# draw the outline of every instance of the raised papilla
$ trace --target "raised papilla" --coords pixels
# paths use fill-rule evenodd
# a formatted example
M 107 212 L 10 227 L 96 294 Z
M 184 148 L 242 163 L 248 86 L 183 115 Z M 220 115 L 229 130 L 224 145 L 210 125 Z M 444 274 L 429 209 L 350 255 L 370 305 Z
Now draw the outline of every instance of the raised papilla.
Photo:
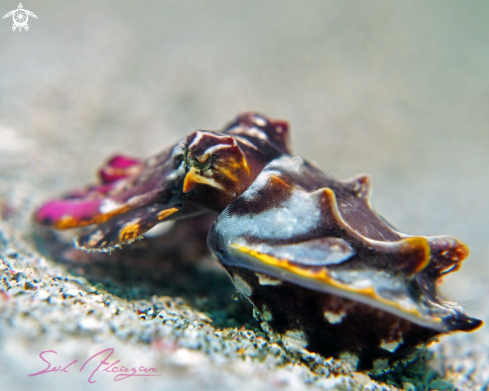
M 48 202 L 37 211 L 35 218 L 39 223 L 61 229 L 87 226 L 75 239 L 76 246 L 87 251 L 109 251 L 132 242 L 160 222 L 188 217 L 211 211 L 220 213 L 208 236 L 208 247 L 228 273 L 236 287 L 254 306 L 266 331 L 280 335 L 285 344 L 329 356 L 346 358 L 361 370 L 380 371 L 394 363 L 415 358 L 417 353 L 436 336 L 454 331 L 471 331 L 482 325 L 481 321 L 465 315 L 462 308 L 438 297 L 437 286 L 445 274 L 457 270 L 468 254 L 467 246 L 451 236 L 412 236 L 399 232 L 372 210 L 370 199 L 371 190 L 370 177 L 363 175 L 344 181 L 337 180 L 298 156 L 292 156 L 288 146 L 288 125 L 286 121 L 272 120 L 255 113 L 244 113 L 221 132 L 197 131 L 156 156 L 143 160 L 120 156 L 113 157 L 100 171 L 100 184 L 72 192 L 64 197 Z

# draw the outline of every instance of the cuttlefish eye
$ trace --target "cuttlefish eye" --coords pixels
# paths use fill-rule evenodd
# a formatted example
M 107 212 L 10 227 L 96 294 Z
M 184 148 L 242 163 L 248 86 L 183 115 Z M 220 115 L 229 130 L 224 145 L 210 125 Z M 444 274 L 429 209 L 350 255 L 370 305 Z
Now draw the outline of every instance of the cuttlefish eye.
M 210 170 L 213 159 L 213 155 L 209 153 L 205 153 L 200 155 L 193 155 L 188 149 L 184 156 L 184 160 L 185 164 L 189 169 L 185 177 L 182 190 L 185 193 L 191 192 L 196 184 L 203 184 L 221 189 L 223 187 L 212 178 L 213 174 Z
M 212 154 L 206 154 L 195 156 L 191 155 L 189 150 L 187 150 L 185 154 L 185 165 L 190 168 L 194 168 L 201 171 L 204 171 L 209 169 L 212 163 Z
M 208 191 L 212 188 L 221 192 L 223 197 L 235 197 L 238 191 L 243 191 L 247 186 L 251 173 L 244 153 L 241 149 L 236 138 L 226 135 L 202 131 L 197 131 L 188 138 L 187 147 L 184 151 L 184 161 L 187 170 L 182 189 L 183 193 L 187 193 L 193 190 L 198 183 L 202 191 L 202 186 L 206 186 Z M 192 195 L 198 197 L 198 191 Z

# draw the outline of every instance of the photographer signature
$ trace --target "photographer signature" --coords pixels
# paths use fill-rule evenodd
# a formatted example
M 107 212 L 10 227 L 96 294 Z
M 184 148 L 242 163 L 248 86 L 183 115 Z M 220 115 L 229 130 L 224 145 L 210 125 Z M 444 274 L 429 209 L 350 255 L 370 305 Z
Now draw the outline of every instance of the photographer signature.
M 111 374 L 115 374 L 113 381 L 118 381 L 133 377 L 156 377 L 162 375 L 151 374 L 158 371 L 154 368 L 147 368 L 141 365 L 139 368 L 133 367 L 129 368 L 119 364 L 120 360 L 112 362 L 107 361 L 114 352 L 114 348 L 109 348 L 96 353 L 85 361 L 79 370 L 79 373 L 83 371 L 86 365 L 93 361 L 93 362 L 98 363 L 97 367 L 92 371 L 88 379 L 88 383 L 94 383 L 98 380 L 94 380 L 95 375 L 99 372 L 105 372 Z M 54 372 L 59 372 L 70 373 L 69 368 L 79 360 L 73 361 L 64 366 L 62 365 L 53 366 L 46 356 L 49 354 L 58 354 L 53 349 L 40 352 L 39 356 L 47 365 L 47 367 L 40 371 L 27 376 L 36 376 Z M 108 353 L 105 356 L 104 353 Z

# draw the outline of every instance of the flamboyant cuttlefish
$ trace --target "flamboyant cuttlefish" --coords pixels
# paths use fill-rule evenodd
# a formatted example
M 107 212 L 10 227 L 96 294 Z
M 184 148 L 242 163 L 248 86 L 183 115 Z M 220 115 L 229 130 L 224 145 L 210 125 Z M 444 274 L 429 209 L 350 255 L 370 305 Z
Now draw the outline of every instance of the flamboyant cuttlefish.
M 282 336 L 282 340 L 323 355 L 346 358 L 359 369 L 378 371 L 400 360 L 409 360 L 435 336 L 454 331 L 472 331 L 481 325 L 481 321 L 465 315 L 462 308 L 439 297 L 436 286 L 445 274 L 457 270 L 468 254 L 467 246 L 451 236 L 426 237 L 406 235 L 398 231 L 373 211 L 370 202 L 371 185 L 369 176 L 362 175 L 346 181 L 339 181 L 300 157 L 291 155 L 288 144 L 288 125 L 286 121 L 268 119 L 255 113 L 244 113 L 222 132 L 197 131 L 161 153 L 146 160 L 115 156 L 99 171 L 101 184 L 79 190 L 47 203 L 34 216 L 39 223 L 61 229 L 87 226 L 75 240 L 76 247 L 88 251 L 108 251 L 135 240 L 158 223 L 213 211 L 220 213 L 208 236 L 208 246 L 215 257 L 225 268 L 237 289 L 253 304 L 265 330 Z

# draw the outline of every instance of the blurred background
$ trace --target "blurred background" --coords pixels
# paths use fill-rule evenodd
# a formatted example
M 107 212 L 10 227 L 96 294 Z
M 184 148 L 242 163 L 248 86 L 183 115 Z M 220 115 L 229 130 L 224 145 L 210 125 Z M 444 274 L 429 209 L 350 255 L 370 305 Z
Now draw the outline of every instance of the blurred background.
M 29 18 L 30 31 L 13 32 L 11 17 L 0 22 L 0 196 L 22 209 L 26 228 L 34 205 L 59 192 L 94 180 L 94 173 L 106 158 L 117 151 L 143 157 L 155 153 L 196 129 L 220 129 L 240 112 L 251 110 L 290 121 L 294 152 L 314 162 L 341 179 L 365 172 L 373 176 L 374 189 L 373 204 L 377 211 L 404 233 L 424 235 L 453 234 L 469 245 L 472 253 L 460 272 L 447 278 L 442 288 L 448 297 L 464 305 L 470 315 L 487 319 L 489 228 L 489 4 L 484 1 L 465 2 L 444 0 L 426 2 L 356 1 L 143 1 L 26 1 L 23 7 L 35 13 L 39 19 Z M 5 0 L 0 3 L 0 15 L 17 8 L 17 1 Z

